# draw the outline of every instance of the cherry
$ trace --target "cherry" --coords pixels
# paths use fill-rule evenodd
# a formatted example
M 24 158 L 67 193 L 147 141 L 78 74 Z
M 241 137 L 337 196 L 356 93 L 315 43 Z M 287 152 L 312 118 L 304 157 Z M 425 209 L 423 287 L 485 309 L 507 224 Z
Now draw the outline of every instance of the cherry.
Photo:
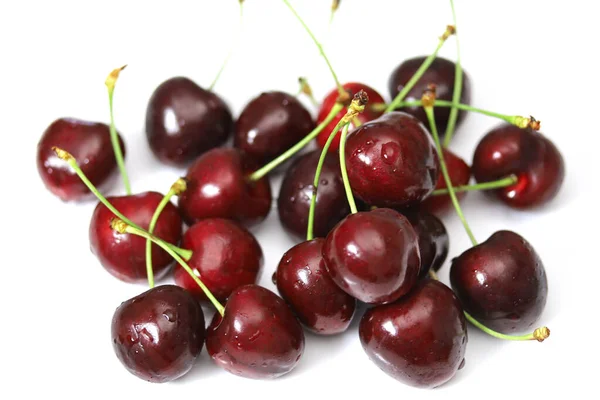
M 366 123 L 356 129 L 348 136 L 345 154 L 348 167 L 348 175 L 353 192 L 368 204 L 380 207 L 405 207 L 417 204 L 427 197 L 434 190 L 439 174 L 439 162 L 431 136 L 420 121 L 408 114 L 396 111 L 388 113 L 377 119 Z
M 369 99 L 369 104 L 385 103 L 383 97 L 374 89 L 362 83 L 350 82 L 342 85 L 343 89 L 347 91 L 350 99 L 361 90 L 365 91 Z M 337 102 L 339 97 L 339 93 L 338 89 L 334 89 L 325 97 L 320 107 L 317 118 L 317 123 L 319 124 L 325 121 L 331 110 Z M 320 133 L 316 139 L 318 145 L 323 148 L 329 136 L 335 127 L 346 114 L 346 110 L 342 109 L 324 129 Z M 357 117 L 361 124 L 375 119 L 381 116 L 384 112 L 373 109 L 367 106 L 363 112 L 357 115 Z M 330 152 L 336 153 L 339 147 L 340 136 L 338 133 L 329 147 Z M 350 125 L 350 130 L 355 128 L 352 121 Z
M 356 300 L 341 289 L 333 281 L 326 270 L 322 252 L 324 239 L 318 238 L 303 242 L 293 247 L 285 253 L 279 263 L 274 277 L 279 293 L 287 302 L 303 324 L 316 333 L 324 335 L 337 334 L 346 331 L 356 310 Z
M 514 185 L 488 192 L 513 208 L 522 209 L 536 207 L 548 202 L 556 196 L 560 189 L 564 180 L 565 170 L 564 161 L 561 154 L 554 144 L 545 136 L 530 129 L 522 129 L 513 125 L 503 124 L 489 131 L 477 146 L 473 159 L 473 173 L 477 182 L 491 181 L 512 174 L 516 175 L 518 180 Z
M 249 102 L 242 111 L 235 124 L 234 146 L 240 149 L 252 160 L 259 165 L 267 163 L 283 153 L 312 131 L 315 125 L 309 112 L 295 96 L 282 92 L 272 91 L 263 93 Z
M 286 172 L 281 185 L 277 202 L 279 218 L 283 227 L 291 234 L 303 240 L 306 236 L 308 219 L 315 174 L 321 151 L 315 150 L 296 159 Z M 325 237 L 332 228 L 350 212 L 346 199 L 337 156 L 329 153 L 325 159 L 321 173 L 316 199 L 315 220 L 313 233 L 317 237 Z
M 403 212 L 410 222 L 418 237 L 418 241 L 421 259 L 421 267 L 419 271 L 419 278 L 425 278 L 430 270 L 437 271 L 440 269 L 447 257 L 449 249 L 449 237 L 446 229 L 442 221 L 432 214 L 420 210 L 418 211 Z
M 359 327 L 359 333 L 362 346 L 369 357 L 379 368 L 394 378 L 408 385 L 424 388 L 437 387 L 450 380 L 463 365 L 468 339 L 466 321 L 460 304 L 452 291 L 440 282 L 432 280 L 423 280 L 409 294 L 394 303 L 369 309 L 362 317 Z
M 443 150 L 444 158 L 446 162 L 451 181 L 454 187 L 468 185 L 471 177 L 471 170 L 464 160 L 446 148 Z M 447 195 L 438 195 L 434 196 L 430 196 L 423 201 L 418 207 L 420 209 L 434 214 L 441 215 L 453 209 L 451 198 Z M 443 175 L 440 171 L 437 183 L 435 189 L 446 189 L 447 187 Z M 458 200 L 464 199 L 468 191 L 456 192 Z
M 47 189 L 64 201 L 79 201 L 90 197 L 91 192 L 72 170 L 68 165 L 62 162 L 52 149 L 54 146 L 63 148 L 73 155 L 93 184 L 102 187 L 118 168 L 111 144 L 110 129 L 106 124 L 71 118 L 60 118 L 51 123 L 44 132 L 37 146 L 37 165 L 38 171 Z M 124 155 L 125 147 L 121 136 L 119 134 L 119 143 Z
M 498 231 L 485 241 L 463 253 L 452 261 L 450 276 L 451 285 L 466 311 L 477 320 L 493 330 L 504 333 L 512 333 L 526 331 L 538 320 L 546 304 L 548 286 L 544 266 L 534 248 L 522 236 L 510 231 Z
M 189 167 L 185 178 L 187 182 L 187 190 L 179 196 L 178 206 L 185 221 L 189 225 L 206 218 L 226 218 L 235 220 L 248 226 L 256 224 L 265 219 L 271 208 L 272 197 L 270 183 L 267 176 L 255 181 L 248 180 L 247 176 L 253 169 L 254 165 L 239 149 L 229 148 L 217 148 L 204 153 Z
M 179 166 L 186 164 L 205 152 L 225 143 L 233 129 L 233 121 L 231 113 L 227 105 L 220 97 L 210 90 L 203 89 L 191 80 L 185 77 L 173 77 L 160 84 L 153 93 L 149 101 L 146 112 L 146 134 L 150 148 L 153 152 L 162 162 Z
M 256 285 L 247 285 L 233 290 L 225 307 L 224 316 L 216 313 L 207 331 L 206 345 L 208 353 L 218 365 L 233 374 L 249 378 L 275 378 L 290 372 L 298 363 L 304 350 L 305 340 L 302 327 L 283 299 L 269 290 Z
M 323 255 L 327 270 L 336 284 L 349 294 L 361 301 L 372 304 L 380 304 L 392 302 L 408 292 L 416 282 L 421 262 L 418 245 L 418 237 L 407 218 L 393 210 L 380 208 L 372 211 L 351 214 L 343 220 L 327 235 L 323 250 Z
M 145 249 L 146 249 L 146 239 L 127 234 L 122 234 L 113 230 L 110 225 L 111 221 L 115 216 L 104 204 L 98 203 L 93 213 L 89 230 L 90 243 L 92 252 L 96 255 L 105 269 L 114 276 L 126 282 L 143 282 L 147 277 Z M 127 216 L 135 223 L 143 228 L 148 230 L 153 214 L 164 196 L 156 192 L 146 192 L 141 194 L 115 197 L 111 197 L 107 199 L 115 208 Z M 161 213 L 154 230 L 154 234 L 168 242 L 176 245 L 180 241 L 182 233 L 182 221 L 177 209 L 170 201 Z M 173 259 L 165 252 L 156 246 L 152 246 L 153 271 L 157 278 L 164 276 Z
M 452 101 L 454 87 L 456 66 L 454 62 L 440 57 L 436 57 L 429 67 L 405 97 L 406 101 L 411 101 L 420 100 L 423 93 L 429 84 L 436 84 L 436 97 L 440 100 Z M 396 97 L 399 92 L 408 82 L 427 58 L 424 55 L 406 60 L 399 65 L 391 74 L 388 84 L 390 93 L 392 98 Z M 435 116 L 436 125 L 441 132 L 444 132 L 448 124 L 451 108 L 440 108 L 436 109 Z M 461 104 L 469 104 L 471 96 L 471 84 L 468 76 L 463 70 L 463 82 L 460 100 Z M 426 114 L 420 106 L 403 108 L 402 110 L 416 117 L 427 126 L 429 126 Z M 465 114 L 464 110 L 458 113 L 457 125 L 464 120 Z
M 259 243 L 251 233 L 236 223 L 225 219 L 212 218 L 199 221 L 190 227 L 183 236 L 182 247 L 193 252 L 188 264 L 215 297 L 220 301 L 226 300 L 235 288 L 256 282 L 263 264 L 263 254 Z M 203 301 L 208 301 L 204 292 L 181 266 L 177 265 L 174 269 L 174 277 L 176 284 L 185 288 Z
M 198 302 L 185 289 L 172 285 L 163 285 L 151 289 L 122 303 L 114 313 L 111 326 L 111 334 L 113 342 L 113 348 L 118 358 L 128 371 L 140 378 L 151 382 L 160 383 L 174 380 L 188 373 L 202 349 L 205 336 L 205 324 L 203 311 Z

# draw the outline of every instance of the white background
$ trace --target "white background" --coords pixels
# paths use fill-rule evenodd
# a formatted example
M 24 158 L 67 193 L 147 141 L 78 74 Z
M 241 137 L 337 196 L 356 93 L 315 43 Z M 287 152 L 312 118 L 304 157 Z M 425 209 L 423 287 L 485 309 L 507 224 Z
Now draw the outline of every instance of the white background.
M 390 378 L 368 360 L 358 341 L 356 324 L 341 337 L 324 339 L 307 334 L 306 353 L 293 373 L 273 381 L 256 381 L 235 377 L 214 366 L 204 350 L 192 373 L 177 382 L 160 385 L 147 383 L 127 373 L 113 354 L 109 332 L 112 313 L 121 302 L 147 289 L 142 285 L 129 285 L 112 278 L 89 251 L 87 229 L 94 202 L 81 205 L 64 204 L 45 190 L 35 168 L 35 146 L 42 132 L 54 119 L 65 116 L 108 122 L 108 111 L 104 80 L 110 69 L 129 63 L 118 82 L 115 100 L 116 122 L 128 145 L 127 165 L 134 191 L 156 190 L 164 192 L 183 171 L 160 165 L 149 152 L 144 133 L 145 106 L 155 86 L 175 74 L 187 76 L 208 86 L 227 52 L 237 25 L 237 1 L 53 1 L 3 1 L 0 6 L 0 31 L 2 224 L 2 281 L 0 317 L 0 399 L 35 398 L 231 398 L 290 399 L 301 398 L 404 398 L 416 395 L 422 398 L 540 398 L 547 394 L 591 392 L 598 372 L 598 263 L 597 154 L 600 143 L 597 121 L 598 67 L 593 58 L 597 48 L 596 14 L 593 1 L 456 1 L 463 64 L 473 83 L 473 104 L 486 109 L 538 117 L 542 122 L 542 131 L 554 141 L 565 157 L 567 177 L 560 195 L 550 204 L 536 211 L 518 212 L 474 193 L 462 204 L 475 233 L 481 242 L 498 229 L 512 229 L 531 241 L 544 261 L 549 279 L 549 301 L 540 322 L 550 327 L 553 335 L 545 342 L 502 342 L 470 328 L 465 367 L 450 383 L 434 390 L 413 389 Z M 341 81 L 356 80 L 371 84 L 389 99 L 386 82 L 392 69 L 405 58 L 431 53 L 451 16 L 448 1 L 375 1 L 343 0 L 330 36 L 326 37 L 330 0 L 297 1 L 292 2 L 323 41 Z M 229 102 L 236 115 L 250 99 L 265 89 L 297 92 L 296 77 L 307 75 L 319 99 L 334 85 L 313 44 L 280 0 L 247 0 L 243 40 L 215 90 Z M 282 254 L 293 242 L 281 233 L 275 209 L 267 222 L 255 230 L 267 258 L 260 284 L 273 289 L 270 277 Z M 468 161 L 479 139 L 497 120 L 470 114 L 450 147 Z M 445 220 L 451 235 L 451 258 L 469 247 L 468 239 L 453 214 Z M 456 50 L 451 38 L 440 54 L 453 60 Z M 447 283 L 448 263 L 439 275 Z M 124 193 L 116 184 L 111 194 Z

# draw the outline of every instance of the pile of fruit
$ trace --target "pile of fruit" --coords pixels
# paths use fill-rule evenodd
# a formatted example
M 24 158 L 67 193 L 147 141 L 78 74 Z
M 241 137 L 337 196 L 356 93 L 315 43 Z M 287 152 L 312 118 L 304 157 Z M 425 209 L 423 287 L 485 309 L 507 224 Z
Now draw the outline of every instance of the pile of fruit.
M 419 387 L 436 387 L 450 380 L 462 366 L 471 326 L 501 339 L 544 341 L 550 330 L 536 326 L 546 304 L 548 288 L 544 265 L 533 247 L 519 234 L 504 229 L 478 244 L 461 211 L 460 201 L 470 190 L 484 190 L 493 198 L 516 210 L 538 207 L 555 197 L 564 179 L 564 159 L 551 141 L 539 132 L 540 122 L 531 117 L 509 116 L 470 107 L 470 82 L 460 64 L 436 56 L 440 48 L 457 31 L 449 25 L 431 56 L 406 59 L 389 77 L 390 103 L 365 83 L 339 83 L 322 48 L 287 0 L 283 0 L 315 41 L 337 84 L 321 103 L 316 122 L 297 96 L 312 93 L 305 80 L 300 95 L 269 91 L 251 100 L 235 121 L 226 103 L 210 88 L 206 90 L 184 76 L 168 79 L 156 88 L 147 106 L 146 133 L 151 150 L 162 163 L 187 167 L 186 177 L 176 179 L 166 195 L 155 192 L 132 193 L 124 167 L 125 141 L 115 128 L 112 106 L 115 84 L 122 68 L 114 70 L 107 78 L 111 125 L 64 118 L 54 121 L 44 133 L 37 147 L 38 170 L 46 187 L 63 201 L 82 201 L 94 195 L 100 200 L 93 213 L 89 230 L 91 249 L 104 268 L 121 281 L 138 283 L 147 280 L 151 289 L 122 303 L 115 311 L 111 328 L 114 352 L 127 370 L 141 379 L 159 383 L 174 380 L 189 372 L 204 346 L 215 364 L 234 374 L 251 378 L 274 378 L 290 372 L 301 361 L 305 345 L 304 329 L 320 335 L 337 335 L 347 330 L 353 318 L 360 318 L 358 332 L 364 351 L 382 370 L 403 383 Z M 276 203 L 281 226 L 299 242 L 283 255 L 273 276 L 279 295 L 255 283 L 263 268 L 263 251 L 249 228 L 263 222 L 273 207 L 269 174 L 286 169 Z M 470 166 L 447 147 L 467 112 L 483 113 L 503 121 L 480 140 Z M 448 234 L 440 217 L 453 210 L 458 213 L 474 246 L 451 259 L 450 288 L 436 280 L 436 273 L 448 256 Z M 100 192 L 119 169 L 127 195 L 105 198 Z M 207 328 L 200 303 L 213 304 L 217 311 Z M 176 285 L 153 285 L 171 273 Z M 359 301 L 369 306 L 363 316 L 355 316 Z M 297 153 L 315 140 L 319 150 Z M 233 135 L 233 146 L 225 145 Z

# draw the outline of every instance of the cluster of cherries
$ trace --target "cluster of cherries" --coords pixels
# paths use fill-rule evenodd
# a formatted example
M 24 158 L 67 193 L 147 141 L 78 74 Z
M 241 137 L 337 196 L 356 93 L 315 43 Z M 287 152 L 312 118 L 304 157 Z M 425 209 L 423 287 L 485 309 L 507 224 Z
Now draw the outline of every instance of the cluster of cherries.
M 337 335 L 348 329 L 360 301 L 370 306 L 360 319 L 359 334 L 365 352 L 382 370 L 400 381 L 417 387 L 436 387 L 451 379 L 463 365 L 467 341 L 467 322 L 498 338 L 542 341 L 550 334 L 546 327 L 534 329 L 546 303 L 548 287 L 544 266 L 532 246 L 516 232 L 500 230 L 478 245 L 463 217 L 459 202 L 469 190 L 482 189 L 511 208 L 528 209 L 541 206 L 556 196 L 564 177 L 564 159 L 550 140 L 537 131 L 540 123 L 536 119 L 496 114 L 469 106 L 471 83 L 459 64 L 436 56 L 438 50 L 455 29 L 449 26 L 433 55 L 404 60 L 388 79 L 392 103 L 363 83 L 339 84 L 321 103 L 316 122 L 297 96 L 279 91 L 264 92 L 249 102 L 235 121 L 226 103 L 211 89 L 204 89 L 188 78 L 174 77 L 158 86 L 148 102 L 145 127 L 150 150 L 165 164 L 188 167 L 186 176 L 177 180 L 166 195 L 154 191 L 132 194 L 124 168 L 125 144 L 112 119 L 112 94 L 121 69 L 114 70 L 107 79 L 112 124 L 58 118 L 44 132 L 37 149 L 38 170 L 47 188 L 64 201 L 82 201 L 95 194 L 100 200 L 92 215 L 89 232 L 92 251 L 107 271 L 126 283 L 148 280 L 151 289 L 122 303 L 113 314 L 112 329 L 113 350 L 128 371 L 147 381 L 164 382 L 179 378 L 190 370 L 204 345 L 215 363 L 233 374 L 253 378 L 274 378 L 290 372 L 301 359 L 305 344 L 303 327 L 319 335 Z M 295 157 L 287 167 L 276 203 L 281 225 L 300 242 L 284 254 L 272 277 L 280 295 L 255 284 L 263 265 L 262 248 L 248 228 L 261 223 L 273 207 L 269 175 L 316 138 L 319 149 Z M 506 122 L 486 134 L 477 146 L 471 166 L 447 148 L 455 128 L 469 110 L 499 117 Z M 451 289 L 437 280 L 435 273 L 448 257 L 448 234 L 440 217 L 455 207 L 474 245 L 451 261 Z M 119 166 L 128 195 L 104 198 L 96 187 L 105 187 Z M 207 328 L 200 302 L 211 302 L 218 310 Z M 170 272 L 176 285 L 153 285 Z M 444 148 L 440 142 L 438 128 L 445 131 Z M 233 146 L 225 145 L 233 132 Z M 478 184 L 468 185 L 473 174 Z M 177 206 L 170 201 L 177 195 Z

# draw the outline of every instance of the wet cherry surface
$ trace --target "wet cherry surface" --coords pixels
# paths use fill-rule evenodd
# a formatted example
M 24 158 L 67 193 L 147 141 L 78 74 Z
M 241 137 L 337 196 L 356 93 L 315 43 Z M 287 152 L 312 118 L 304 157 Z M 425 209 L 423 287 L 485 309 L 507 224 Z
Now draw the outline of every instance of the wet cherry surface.
M 205 336 L 205 323 L 203 311 L 199 304 L 186 290 L 173 285 L 158 286 L 122 303 L 116 310 L 112 318 L 111 331 L 114 350 L 118 358 L 128 371 L 140 378 L 151 382 L 160 383 L 171 381 L 183 376 L 191 369 L 202 349 Z
M 338 334 L 345 331 L 349 326 L 356 309 L 356 300 L 336 285 L 331 278 L 325 267 L 322 252 L 324 239 L 318 238 L 310 241 L 303 242 L 293 247 L 284 254 L 278 265 L 274 278 L 280 295 L 286 300 L 301 322 L 313 332 L 324 335 Z
M 387 374 L 405 384 L 423 388 L 431 388 L 439 386 L 451 379 L 463 365 L 468 340 L 466 320 L 461 306 L 454 294 L 446 285 L 434 280 L 423 280 L 408 295 L 393 303 L 369 309 L 362 317 L 359 327 L 360 340 L 364 350 L 372 361 Z
M 521 236 L 511 231 L 497 231 L 485 241 L 463 253 L 452 261 L 450 273 L 450 282 L 465 310 L 477 320 L 493 330 L 506 334 L 521 333 L 533 330 L 545 307 L 548 291 L 547 279 L 543 263 L 533 247 Z
M 61 118 L 52 122 L 44 132 L 38 143 L 36 158 L 38 172 L 47 189 L 64 201 L 76 201 L 92 198 L 91 192 L 75 173 L 70 166 L 58 157 L 51 147 L 56 146 L 72 154 L 88 179 L 97 187 L 104 188 L 108 180 L 117 170 L 117 165 L 111 142 L 109 126 L 105 124 L 70 118 Z M 120 146 L 125 158 L 125 147 L 121 136 L 119 135 Z
M 255 285 L 247 285 L 234 290 L 225 307 L 224 318 L 216 313 L 207 331 L 207 351 L 218 366 L 235 375 L 257 379 L 275 378 L 290 372 L 298 364 L 304 351 L 305 339 L 302 327 L 284 300 L 266 288 Z

